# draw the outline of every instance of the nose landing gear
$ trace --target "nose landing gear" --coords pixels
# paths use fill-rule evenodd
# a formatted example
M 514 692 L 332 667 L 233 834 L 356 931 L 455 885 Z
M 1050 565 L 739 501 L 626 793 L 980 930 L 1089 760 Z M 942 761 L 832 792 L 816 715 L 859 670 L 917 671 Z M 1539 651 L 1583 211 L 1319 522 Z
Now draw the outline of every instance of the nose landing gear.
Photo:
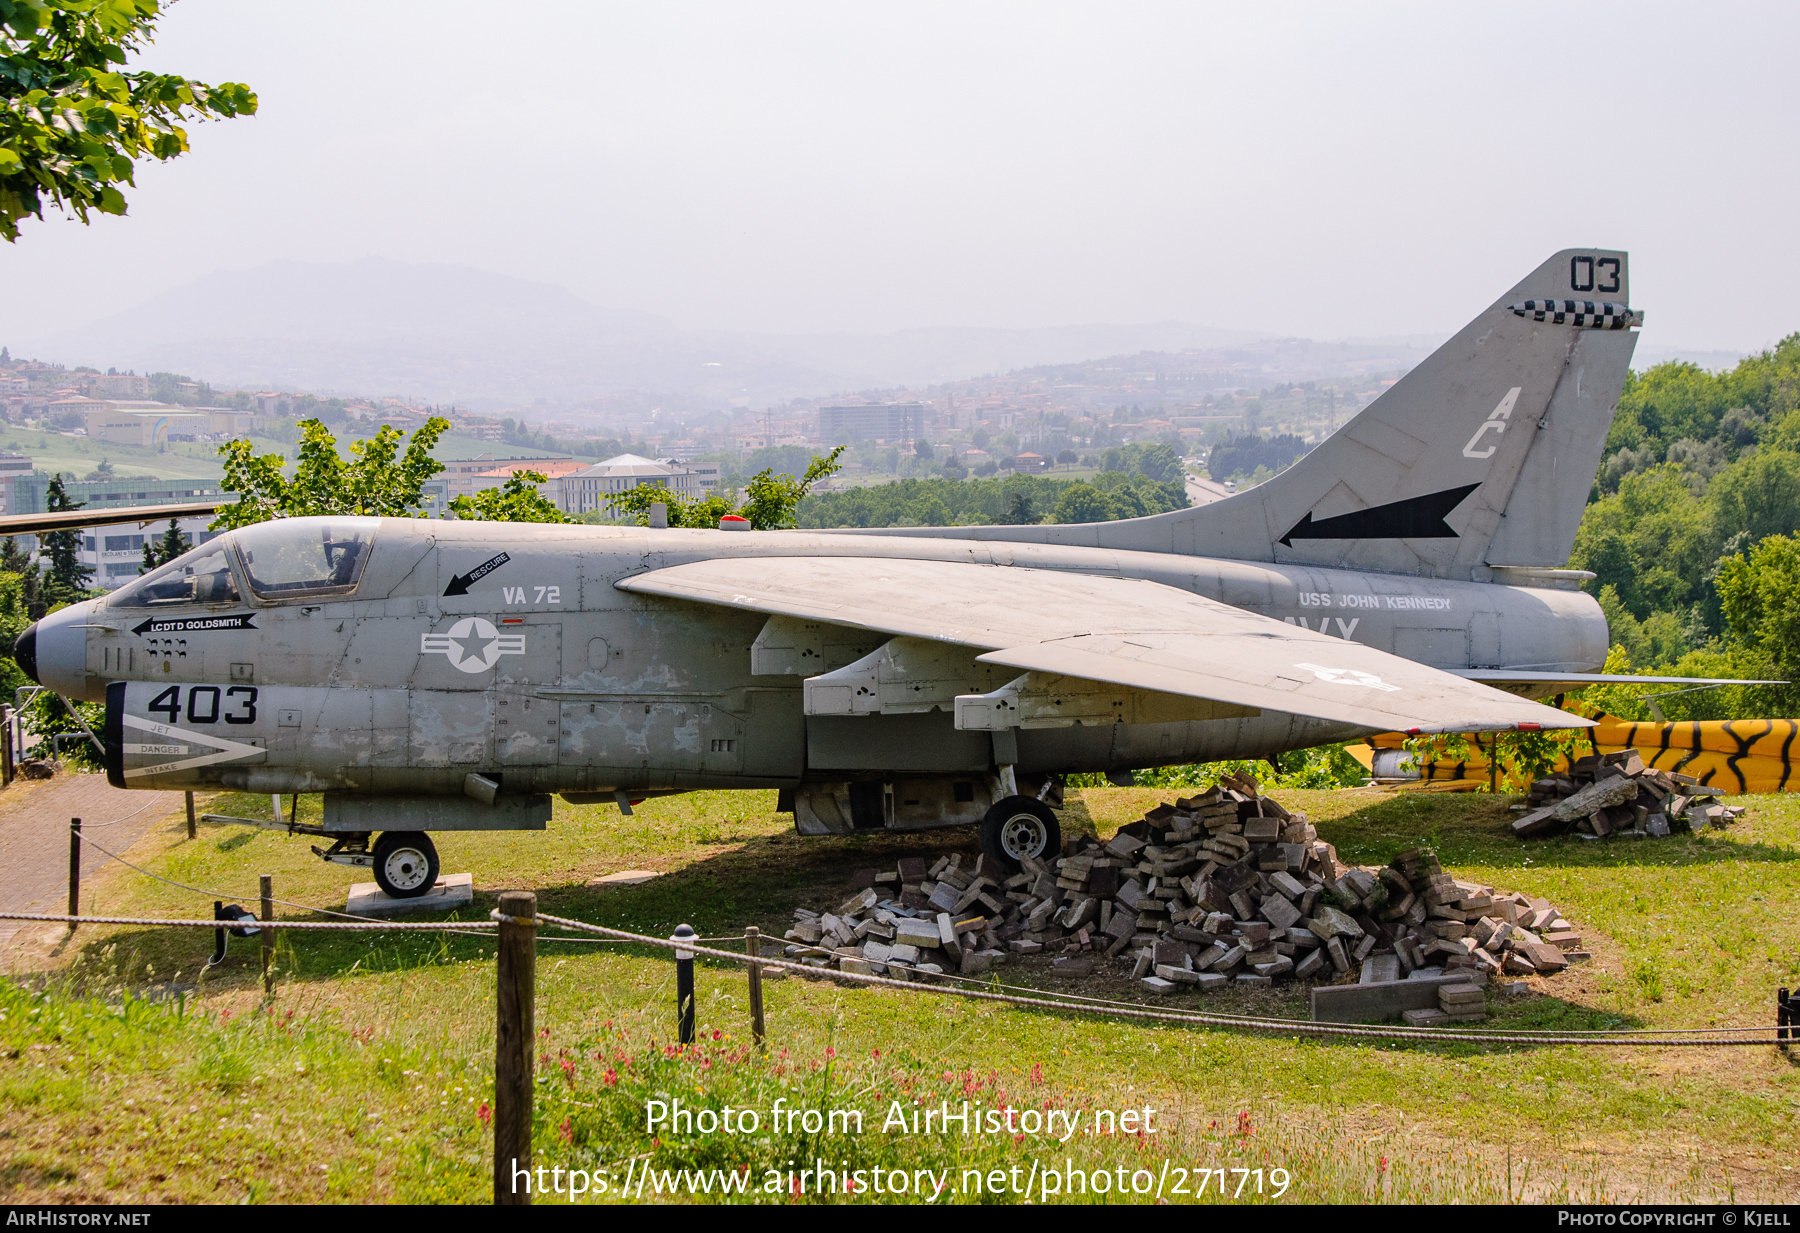
M 390 897 L 405 899 L 426 895 L 437 882 L 440 866 L 435 846 L 425 832 L 409 831 L 383 832 L 371 847 L 368 833 L 339 835 L 328 850 L 313 846 L 313 852 L 327 862 L 371 869 L 381 890 Z

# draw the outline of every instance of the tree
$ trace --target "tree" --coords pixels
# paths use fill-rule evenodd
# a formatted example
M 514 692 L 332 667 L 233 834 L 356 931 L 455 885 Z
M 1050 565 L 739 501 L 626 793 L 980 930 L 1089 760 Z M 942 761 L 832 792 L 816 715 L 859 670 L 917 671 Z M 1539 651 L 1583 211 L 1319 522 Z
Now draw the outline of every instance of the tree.
M 18 238 L 18 222 L 28 214 L 40 218 L 46 201 L 87 223 L 90 211 L 122 216 L 128 207 L 120 185 L 134 185 L 135 160 L 146 156 L 163 163 L 188 150 L 184 120 L 254 114 L 257 96 L 239 82 L 211 86 L 176 75 L 124 69 L 129 57 L 149 44 L 160 9 L 159 0 L 0 0 L 0 235 L 10 242 Z
M 340 455 L 335 438 L 323 423 L 313 418 L 299 422 L 301 438 L 292 480 L 283 475 L 286 459 L 280 454 L 255 455 L 248 439 L 232 440 L 218 447 L 224 462 L 223 488 L 239 493 L 239 502 L 221 509 L 209 528 L 220 531 L 280 517 L 319 515 L 418 516 L 424 503 L 423 484 L 445 468 L 429 455 L 439 436 L 450 427 L 448 421 L 434 416 L 414 432 L 403 456 L 398 449 L 404 433 L 384 424 L 374 437 L 351 442 L 349 462 Z
M 717 493 L 690 500 L 659 485 L 640 485 L 619 494 L 609 501 L 610 509 L 626 516 L 636 515 L 637 525 L 648 525 L 650 507 L 658 502 L 667 506 L 669 527 L 716 527 L 721 517 L 731 514 L 746 518 L 754 529 L 779 529 L 797 526 L 797 507 L 817 482 L 836 472 L 845 446 L 838 446 L 827 456 L 812 458 L 801 477 L 765 468 L 746 483 L 743 504 L 735 505 L 729 496 Z
M 89 481 L 108 481 L 115 478 L 115 470 L 107 457 L 103 457 L 101 463 L 84 478 Z
M 996 520 L 999 525 L 1028 525 L 1037 523 L 1039 519 L 1034 504 L 1034 499 L 1029 492 L 1009 492 L 1006 511 Z
M 51 565 L 41 586 L 47 608 L 77 602 L 87 597 L 88 585 L 94 570 L 79 559 L 81 535 L 79 527 L 48 532 L 41 539 Z M 46 496 L 46 511 L 51 513 L 78 510 L 85 506 L 85 502 L 75 502 L 68 496 L 60 472 L 50 482 Z
M 1078 456 L 1073 449 L 1064 449 L 1058 455 L 1056 459 L 1057 463 L 1061 465 L 1074 466 L 1078 461 Z
M 915 441 L 914 449 L 917 457 L 929 460 L 935 458 L 935 453 L 931 444 L 927 439 L 921 438 Z
M 1717 581 L 1726 621 L 1735 638 L 1759 652 L 1785 676 L 1792 678 L 1800 666 L 1800 540 L 1784 535 L 1771 535 L 1757 544 L 1746 557 L 1736 557 L 1724 563 Z
M 1054 521 L 1059 524 L 1088 523 L 1114 520 L 1120 516 L 1118 510 L 1109 496 L 1089 484 L 1077 483 L 1065 490 L 1058 501 L 1052 516 Z
M 557 506 L 542 496 L 535 485 L 546 482 L 547 478 L 543 473 L 527 470 L 512 472 L 501 488 L 486 489 L 472 496 L 460 495 L 450 502 L 450 509 L 458 519 L 510 522 L 563 523 L 572 521 Z
M 40 594 L 42 576 L 30 554 L 19 547 L 16 538 L 9 536 L 0 543 L 0 582 L 10 576 L 18 579 L 20 602 L 30 621 L 42 618 L 47 607 Z
M 777 529 L 797 526 L 796 511 L 801 500 L 806 497 L 816 483 L 840 470 L 839 458 L 844 450 L 841 446 L 833 449 L 828 456 L 814 456 L 799 479 L 783 473 L 764 471 L 752 477 L 745 487 L 745 501 L 738 513 L 749 520 L 754 529 Z
M 175 559 L 187 551 L 189 546 L 188 537 L 180 530 L 177 519 L 171 518 L 163 534 L 157 539 L 146 542 L 143 548 L 143 557 L 139 575 L 146 574 Z

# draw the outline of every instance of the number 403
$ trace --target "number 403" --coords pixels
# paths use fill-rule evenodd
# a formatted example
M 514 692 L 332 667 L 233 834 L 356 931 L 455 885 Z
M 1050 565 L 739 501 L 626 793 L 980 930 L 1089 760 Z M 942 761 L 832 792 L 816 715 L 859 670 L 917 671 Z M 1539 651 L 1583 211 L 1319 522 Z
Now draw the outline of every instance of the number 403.
M 257 720 L 256 706 L 259 690 L 251 686 L 234 686 L 223 689 L 216 686 L 201 685 L 189 688 L 186 692 L 185 718 L 190 724 L 212 724 L 222 720 L 228 724 L 252 724 Z M 179 723 L 183 714 L 183 688 L 171 685 L 147 704 L 149 713 L 166 715 L 170 723 Z

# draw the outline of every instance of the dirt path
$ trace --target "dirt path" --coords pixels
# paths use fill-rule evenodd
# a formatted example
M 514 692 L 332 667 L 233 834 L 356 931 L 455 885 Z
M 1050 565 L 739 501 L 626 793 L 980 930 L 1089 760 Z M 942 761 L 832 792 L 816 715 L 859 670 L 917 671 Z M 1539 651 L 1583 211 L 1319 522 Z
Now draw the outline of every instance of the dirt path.
M 61 913 L 67 910 L 70 818 L 81 817 L 84 834 L 111 851 L 123 853 L 157 822 L 184 805 L 182 792 L 123 791 L 110 786 L 101 774 L 62 774 L 49 781 L 18 780 L 0 792 L 0 911 Z M 91 873 L 114 862 L 91 844 L 83 843 L 82 868 L 84 884 Z M 14 935 L 30 923 L 0 920 L 0 955 L 7 951 Z

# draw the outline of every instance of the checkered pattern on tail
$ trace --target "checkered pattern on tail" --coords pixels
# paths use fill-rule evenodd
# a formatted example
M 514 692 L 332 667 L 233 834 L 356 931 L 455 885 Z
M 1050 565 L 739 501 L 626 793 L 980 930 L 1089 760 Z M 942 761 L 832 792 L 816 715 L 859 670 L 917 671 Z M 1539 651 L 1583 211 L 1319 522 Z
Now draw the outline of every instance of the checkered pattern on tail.
M 1529 300 L 1508 307 L 1517 315 L 1537 321 L 1571 325 L 1580 328 L 1607 329 L 1615 330 L 1643 324 L 1643 313 L 1609 301 L 1600 303 L 1568 300 Z

